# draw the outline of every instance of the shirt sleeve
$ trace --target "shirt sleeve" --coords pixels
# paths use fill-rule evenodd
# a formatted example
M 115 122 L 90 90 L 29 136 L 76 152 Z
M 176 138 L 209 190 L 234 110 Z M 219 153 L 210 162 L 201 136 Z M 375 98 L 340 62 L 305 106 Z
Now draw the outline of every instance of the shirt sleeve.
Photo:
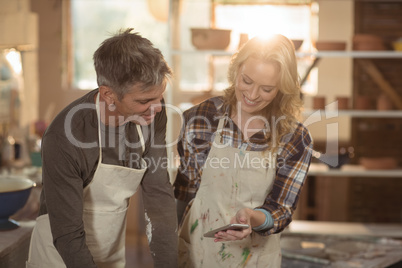
M 201 119 L 189 112 L 184 114 L 185 121 L 182 128 L 177 146 L 177 150 L 180 157 L 180 164 L 174 184 L 174 190 L 176 199 L 189 203 L 195 196 L 201 182 L 202 168 L 209 153 L 211 145 L 211 138 L 212 136 L 211 131 L 207 131 L 204 129 L 199 129 L 196 125 L 203 125 L 196 121 Z
M 292 215 L 297 206 L 297 202 L 298 200 L 307 175 L 311 160 L 313 142 L 308 130 L 301 124 L 299 124 L 295 131 L 284 138 L 285 143 L 278 153 L 277 160 L 277 166 L 276 175 L 272 190 L 267 197 L 264 204 L 260 207 L 266 210 L 271 214 L 274 221 L 274 227 L 263 232 L 258 232 L 262 235 L 267 235 L 283 231 L 285 227 L 287 227 L 292 220 Z
M 178 243 L 177 226 L 177 216 L 172 184 L 170 182 L 167 170 L 166 133 L 166 124 L 167 122 L 166 111 L 164 108 L 155 118 L 154 122 L 149 126 L 151 130 L 147 144 L 147 148 L 143 156 L 148 166 L 147 170 L 142 181 L 142 196 L 144 208 L 148 240 L 155 267 L 177 267 L 177 247 Z
M 58 135 L 53 132 L 46 135 L 42 145 L 43 171 L 43 197 L 46 201 L 47 212 L 49 216 L 54 245 L 65 263 L 67 267 L 96 267 L 91 254 L 86 244 L 83 220 L 83 181 L 81 177 L 79 155 L 74 148 L 74 146 L 59 146 L 62 144 L 70 144 L 65 137 Z

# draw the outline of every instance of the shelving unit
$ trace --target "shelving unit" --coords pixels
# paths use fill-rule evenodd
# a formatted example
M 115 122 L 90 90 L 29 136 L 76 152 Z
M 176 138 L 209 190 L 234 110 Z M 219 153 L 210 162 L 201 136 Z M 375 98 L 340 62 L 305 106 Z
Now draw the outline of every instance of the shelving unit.
M 301 220 L 361 222 L 384 222 L 391 223 L 400 222 L 400 211 L 402 211 L 398 189 L 402 186 L 402 168 L 383 170 L 368 170 L 357 164 L 347 164 L 338 169 L 332 169 L 322 163 L 312 163 L 308 174 L 308 178 L 299 203 L 299 216 Z M 303 113 L 304 119 L 313 116 L 319 116 L 323 118 L 335 118 L 346 117 L 352 119 L 352 138 L 350 142 L 355 148 L 355 162 L 362 156 L 371 157 L 394 156 L 390 148 L 397 132 L 402 127 L 398 122 L 402 117 L 400 89 L 394 81 L 387 79 L 389 69 L 382 67 L 388 61 L 393 63 L 401 62 L 402 52 L 390 51 L 327 51 L 314 53 L 297 53 L 301 56 L 313 58 L 313 65 L 316 65 L 318 61 L 327 58 L 334 58 L 349 57 L 354 59 L 354 77 L 353 98 L 364 93 L 359 89 L 362 85 L 358 81 L 371 81 L 372 94 L 384 93 L 391 97 L 396 110 L 381 111 L 377 110 L 338 110 L 334 109 L 316 110 L 306 109 Z M 381 154 L 374 149 L 375 153 L 368 154 L 374 147 L 382 148 Z M 393 151 L 397 150 L 399 142 L 393 145 Z

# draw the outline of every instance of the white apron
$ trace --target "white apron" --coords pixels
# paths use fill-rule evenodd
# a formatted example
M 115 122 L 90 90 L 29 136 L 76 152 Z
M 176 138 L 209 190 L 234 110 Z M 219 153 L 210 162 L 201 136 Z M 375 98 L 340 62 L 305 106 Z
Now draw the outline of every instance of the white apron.
M 238 210 L 245 207 L 254 208 L 262 205 L 266 197 L 271 190 L 275 176 L 275 157 L 269 158 L 268 152 L 246 151 L 221 144 L 221 133 L 224 122 L 224 117 L 219 122 L 213 144 L 203 168 L 203 172 L 200 186 L 188 212 L 179 231 L 179 267 L 197 267 L 212 268 L 223 267 L 227 268 L 238 267 L 273 267 L 278 268 L 281 264 L 280 235 L 261 236 L 254 232 L 248 237 L 239 241 L 223 242 L 214 242 L 214 238 L 204 238 L 203 234 L 213 229 L 228 224 Z
M 84 200 L 83 217 L 87 245 L 98 267 L 117 268 L 125 268 L 125 246 L 126 214 L 129 203 L 129 199 L 136 191 L 141 181 L 146 170 L 146 161 L 142 159 L 142 169 L 135 169 L 114 165 L 102 164 L 102 146 L 100 144 L 98 165 L 93 178 L 90 184 L 84 188 L 83 196 Z M 46 267 L 57 268 L 66 267 L 61 257 L 54 246 L 50 226 L 48 214 L 38 216 L 32 235 L 29 256 L 27 263 L 27 268 L 34 267 Z M 98 93 L 96 104 L 98 120 L 98 132 L 99 142 L 101 144 L 101 139 L 99 103 L 99 95 Z M 138 124 L 137 129 L 140 139 L 143 151 L 145 146 L 141 128 Z

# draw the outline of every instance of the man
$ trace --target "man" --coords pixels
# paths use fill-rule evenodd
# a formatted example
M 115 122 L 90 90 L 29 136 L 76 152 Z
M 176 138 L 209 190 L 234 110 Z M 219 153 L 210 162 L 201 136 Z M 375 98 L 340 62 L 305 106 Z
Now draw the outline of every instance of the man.
M 44 135 L 42 147 L 43 169 L 43 187 L 39 214 L 32 236 L 30 251 L 27 267 L 125 267 L 125 239 L 126 215 L 129 199 L 137 189 L 141 190 L 147 223 L 147 234 L 155 267 L 177 267 L 177 219 L 173 194 L 166 167 L 166 146 L 165 136 L 167 119 L 162 97 L 171 71 L 159 50 L 153 47 L 152 43 L 129 28 L 104 41 L 96 51 L 93 57 L 99 88 L 92 91 L 67 106 L 52 122 Z

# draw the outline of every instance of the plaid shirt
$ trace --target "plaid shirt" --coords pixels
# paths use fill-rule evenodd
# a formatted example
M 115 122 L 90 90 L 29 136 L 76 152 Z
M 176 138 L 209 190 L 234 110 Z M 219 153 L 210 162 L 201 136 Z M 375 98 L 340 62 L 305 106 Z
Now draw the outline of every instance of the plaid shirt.
M 180 165 L 174 185 L 176 198 L 188 202 L 194 198 L 201 182 L 202 168 L 208 156 L 218 125 L 219 119 L 227 115 L 228 109 L 224 107 L 222 97 L 214 97 L 184 112 L 184 126 L 181 132 L 178 147 L 178 152 L 180 156 Z M 271 192 L 267 196 L 264 204 L 260 207 L 270 212 L 274 221 L 274 227 L 259 234 L 266 235 L 282 231 L 292 220 L 292 214 L 295 208 L 310 165 L 312 149 L 312 139 L 308 130 L 299 122 L 293 133 L 286 135 L 282 138 L 283 146 L 279 147 L 277 154 L 277 162 L 276 175 Z M 222 142 L 243 150 L 256 151 L 262 151 L 268 148 L 267 142 L 263 130 L 256 133 L 248 140 L 244 141 L 242 132 L 230 118 L 227 117 L 222 134 Z

